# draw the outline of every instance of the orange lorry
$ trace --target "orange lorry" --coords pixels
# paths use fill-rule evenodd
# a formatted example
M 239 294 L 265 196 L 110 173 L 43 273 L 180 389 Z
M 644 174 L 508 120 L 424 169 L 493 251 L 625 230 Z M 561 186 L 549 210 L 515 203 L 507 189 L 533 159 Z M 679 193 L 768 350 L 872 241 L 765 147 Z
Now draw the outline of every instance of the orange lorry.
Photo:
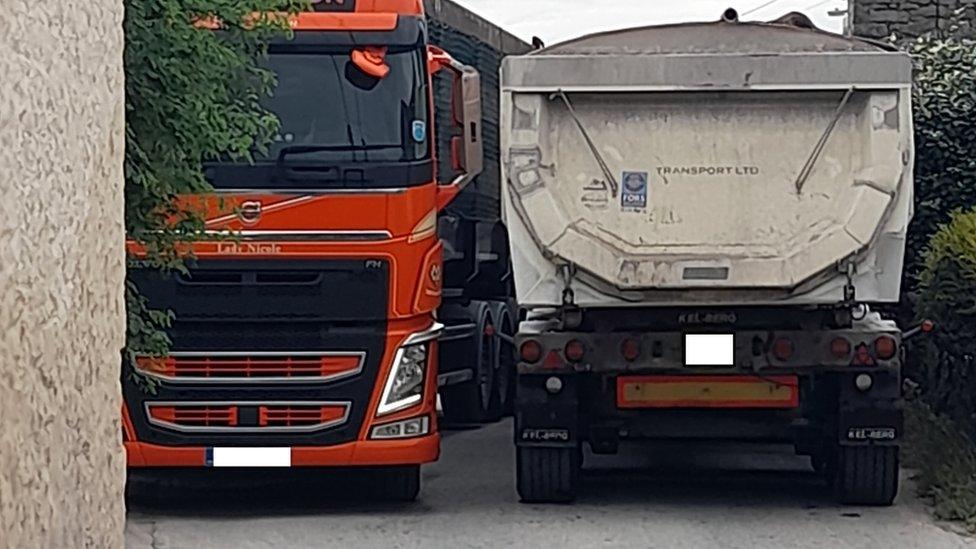
M 129 468 L 195 467 L 348 466 L 377 468 L 385 493 L 394 499 L 413 500 L 419 492 L 420 465 L 436 460 L 440 450 L 435 405 L 440 387 L 447 415 L 470 422 L 497 418 L 509 401 L 513 356 L 506 339 L 514 327 L 507 239 L 497 215 L 486 220 L 447 211 L 483 168 L 481 93 L 479 73 L 430 43 L 422 0 L 318 0 L 311 11 L 292 17 L 293 36 L 271 44 L 266 66 L 277 75 L 278 86 L 265 105 L 279 117 L 282 126 L 269 150 L 252 163 L 210 162 L 204 168 L 215 193 L 207 198 L 206 229 L 214 234 L 234 232 L 234 239 L 208 239 L 193 244 L 194 257 L 186 274 L 134 269 L 129 275 L 153 307 L 175 312 L 168 357 L 140 359 L 137 368 L 158 382 L 157 394 L 148 394 L 124 376 L 124 438 Z M 446 112 L 435 112 L 435 88 Z

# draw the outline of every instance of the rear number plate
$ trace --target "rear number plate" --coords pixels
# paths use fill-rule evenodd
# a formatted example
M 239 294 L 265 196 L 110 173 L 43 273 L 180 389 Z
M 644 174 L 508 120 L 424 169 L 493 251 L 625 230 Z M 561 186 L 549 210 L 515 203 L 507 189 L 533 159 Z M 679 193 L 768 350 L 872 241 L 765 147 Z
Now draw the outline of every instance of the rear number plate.
M 568 430 L 564 429 L 523 429 L 521 437 L 523 441 L 540 442 L 566 442 L 570 440 L 570 435 Z
M 861 428 L 856 427 L 854 428 L 849 428 L 847 436 L 849 440 L 868 441 L 892 441 L 896 439 L 896 430 L 893 428 L 885 428 L 877 427 Z
M 685 334 L 684 339 L 685 366 L 734 366 L 734 334 Z

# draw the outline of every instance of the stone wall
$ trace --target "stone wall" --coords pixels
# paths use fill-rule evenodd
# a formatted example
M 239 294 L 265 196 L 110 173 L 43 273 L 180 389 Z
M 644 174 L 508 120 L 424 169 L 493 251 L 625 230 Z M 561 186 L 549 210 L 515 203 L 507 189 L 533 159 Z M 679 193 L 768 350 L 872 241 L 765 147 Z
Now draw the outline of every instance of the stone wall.
M 121 548 L 124 522 L 124 455 L 120 433 L 119 363 L 124 334 L 123 296 L 124 256 L 122 169 L 124 146 L 122 0 L 87 0 L 83 2 L 3 0 L 0 12 L 0 308 L 0 548 Z
M 956 10 L 963 9 L 965 13 L 964 18 L 972 24 L 976 23 L 976 0 L 855 0 L 854 30 L 856 35 L 877 38 L 886 38 L 894 34 L 900 38 L 915 37 L 932 30 L 948 28 L 951 24 Z

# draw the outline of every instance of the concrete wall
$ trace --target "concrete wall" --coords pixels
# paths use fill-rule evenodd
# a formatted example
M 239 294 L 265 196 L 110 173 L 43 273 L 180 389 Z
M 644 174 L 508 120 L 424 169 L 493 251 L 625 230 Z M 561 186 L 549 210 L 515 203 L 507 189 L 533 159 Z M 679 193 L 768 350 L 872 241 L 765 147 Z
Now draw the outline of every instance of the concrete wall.
M 955 10 L 962 8 L 965 10 L 965 18 L 972 24 L 976 23 L 976 0 L 854 0 L 855 6 L 854 29 L 856 35 L 878 38 L 887 38 L 893 34 L 899 37 L 915 37 L 935 29 L 946 29 L 952 22 Z
M 122 547 L 124 456 L 120 433 L 119 362 L 124 333 L 123 299 L 124 253 L 122 185 L 123 131 L 122 0 L 89 0 L 69 3 L 4 0 L 0 12 L 0 307 L 0 548 Z

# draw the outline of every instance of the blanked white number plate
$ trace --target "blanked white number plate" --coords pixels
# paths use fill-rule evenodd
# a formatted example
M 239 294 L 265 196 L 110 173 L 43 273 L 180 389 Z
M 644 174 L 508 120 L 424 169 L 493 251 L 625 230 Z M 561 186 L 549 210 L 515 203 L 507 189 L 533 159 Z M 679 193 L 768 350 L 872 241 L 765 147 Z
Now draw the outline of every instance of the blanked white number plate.
M 685 366 L 734 366 L 734 334 L 685 334 L 684 346 L 685 350 Z
M 291 448 L 285 447 L 215 447 L 207 449 L 207 465 L 215 467 L 291 467 Z

